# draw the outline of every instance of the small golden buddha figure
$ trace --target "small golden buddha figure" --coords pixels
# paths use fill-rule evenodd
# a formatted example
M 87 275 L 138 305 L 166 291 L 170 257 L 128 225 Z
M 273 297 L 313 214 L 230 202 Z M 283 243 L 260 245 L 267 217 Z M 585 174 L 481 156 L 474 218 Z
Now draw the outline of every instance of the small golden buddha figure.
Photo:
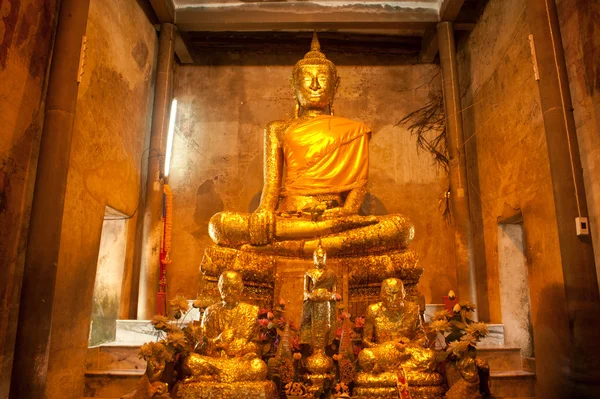
M 356 378 L 356 391 L 359 396 L 370 397 L 396 395 L 397 373 L 400 368 L 404 370 L 412 397 L 434 398 L 443 395 L 443 377 L 434 371 L 435 363 L 435 353 L 426 347 L 428 342 L 422 324 L 418 305 L 404 300 L 405 292 L 402 280 L 395 278 L 389 278 L 383 281 L 381 288 L 381 302 L 368 306 L 363 333 L 363 343 L 365 348 L 359 353 L 358 360 L 361 371 Z
M 182 398 L 199 398 L 224 397 L 233 398 L 254 397 L 260 393 L 260 397 L 271 398 L 276 390 L 272 382 L 266 381 L 267 366 L 258 355 L 259 349 L 256 343 L 258 307 L 240 301 L 243 288 L 242 278 L 237 272 L 227 271 L 222 273 L 219 279 L 218 286 L 222 301 L 207 308 L 203 315 L 201 324 L 204 331 L 205 343 L 200 353 L 192 353 L 185 361 L 185 368 L 190 375 L 181 386 L 178 393 Z
M 327 253 L 320 244 L 314 252 L 313 259 L 315 268 L 309 270 L 305 273 L 304 280 L 304 298 L 301 322 L 299 334 L 300 334 L 300 343 L 312 345 L 313 350 L 325 350 L 326 346 L 333 342 L 334 336 L 331 329 L 335 326 L 336 318 L 336 290 L 337 276 L 332 270 L 326 269 L 326 261 Z
M 294 66 L 292 79 L 297 105 L 296 117 L 290 120 L 272 121 L 265 130 L 264 165 L 264 183 L 260 205 L 252 214 L 222 212 L 213 216 L 209 224 L 209 233 L 214 242 L 222 246 L 274 255 L 310 257 L 320 241 L 333 256 L 374 254 L 406 248 L 414 236 L 413 224 L 401 215 L 373 216 L 359 216 L 358 212 L 365 197 L 369 160 L 368 145 L 372 131 L 363 123 L 333 115 L 333 101 L 338 82 L 337 68 L 322 52 L 315 32 L 310 51 Z
M 334 336 L 333 330 L 336 322 L 336 290 L 337 276 L 332 270 L 326 269 L 326 253 L 320 243 L 313 255 L 315 268 L 307 271 L 304 278 L 304 299 L 299 334 L 301 343 L 310 345 L 314 353 L 307 358 L 307 367 L 312 375 L 313 383 L 320 384 L 334 368 L 333 360 L 325 354 L 326 347 L 333 342 Z

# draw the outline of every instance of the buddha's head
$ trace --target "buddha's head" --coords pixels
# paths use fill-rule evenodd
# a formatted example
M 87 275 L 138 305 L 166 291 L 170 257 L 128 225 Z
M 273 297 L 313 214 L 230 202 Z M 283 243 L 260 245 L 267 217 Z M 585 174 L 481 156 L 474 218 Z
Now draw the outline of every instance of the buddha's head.
M 337 85 L 338 81 L 338 77 L 336 68 L 334 64 L 326 58 L 324 54 L 320 51 L 320 45 L 315 31 L 312 41 L 310 51 L 294 66 L 292 79 L 295 96 L 300 107 L 307 110 L 324 110 L 331 106 Z
M 319 242 L 318 246 L 315 250 L 313 254 L 313 259 L 315 267 L 319 269 L 325 268 L 326 264 L 326 257 L 327 257 L 325 249 L 322 246 L 320 242 Z
M 382 282 L 380 297 L 383 304 L 386 309 L 392 310 L 396 310 L 402 308 L 404 304 L 405 292 L 403 283 L 400 279 L 396 278 L 388 278 Z
M 242 278 L 240 274 L 234 271 L 226 271 L 221 274 L 218 282 L 218 286 L 221 297 L 224 303 L 234 305 L 239 303 L 242 294 L 243 288 L 243 282 Z

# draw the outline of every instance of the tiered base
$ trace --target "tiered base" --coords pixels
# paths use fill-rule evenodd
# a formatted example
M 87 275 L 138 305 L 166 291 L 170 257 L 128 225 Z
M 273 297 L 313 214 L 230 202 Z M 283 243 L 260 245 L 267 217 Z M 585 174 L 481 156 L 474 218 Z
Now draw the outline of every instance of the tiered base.
M 301 308 L 304 271 L 313 267 L 311 258 L 294 258 L 253 253 L 215 245 L 206 249 L 200 269 L 204 275 L 204 286 L 202 292 L 208 302 L 220 300 L 216 281 L 224 270 L 233 270 L 240 273 L 244 281 L 244 300 L 264 308 L 271 308 L 274 300 L 278 301 L 282 297 L 289 301 L 299 300 L 298 304 L 285 308 L 293 313 Z M 407 249 L 382 254 L 347 257 L 328 257 L 328 267 L 336 272 L 338 279 L 338 291 L 342 296 L 349 312 L 355 316 L 363 315 L 368 305 L 379 301 L 379 294 L 382 280 L 391 277 L 400 278 L 404 283 L 407 300 L 419 304 L 421 311 L 425 311 L 425 301 L 417 286 L 423 271 L 417 255 L 414 251 Z
M 356 387 L 354 391 L 355 395 L 360 398 L 398 398 L 398 392 L 396 386 L 397 374 L 390 372 L 385 372 L 377 374 L 359 373 L 356 377 Z M 446 389 L 443 376 L 436 372 L 415 373 L 407 372 L 407 378 L 409 385 L 408 389 L 411 395 L 411 399 L 440 399 L 444 396 Z
M 353 399 L 387 399 L 398 398 L 398 392 L 396 387 L 365 388 L 360 388 L 356 387 L 354 391 Z M 420 387 L 409 387 L 409 390 L 411 399 L 442 399 L 446 391 L 445 387 L 441 386 L 424 386 Z
M 261 381 L 259 382 L 220 383 L 208 382 L 199 382 L 183 383 L 178 386 L 175 398 L 184 399 L 248 399 L 252 398 L 261 399 L 278 399 L 279 397 L 275 384 L 270 381 Z

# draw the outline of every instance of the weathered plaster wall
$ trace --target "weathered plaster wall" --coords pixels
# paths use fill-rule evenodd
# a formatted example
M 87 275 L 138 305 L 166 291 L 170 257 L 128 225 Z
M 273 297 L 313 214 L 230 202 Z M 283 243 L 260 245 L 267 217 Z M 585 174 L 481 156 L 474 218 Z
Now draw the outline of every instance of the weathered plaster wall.
M 189 298 L 195 297 L 199 289 L 199 267 L 204 248 L 212 244 L 207 232 L 207 223 L 212 215 L 221 210 L 249 212 L 257 207 L 262 187 L 263 147 L 263 130 L 268 121 L 292 117 L 294 104 L 290 80 L 292 65 L 306 53 L 302 50 L 294 54 L 280 55 L 276 61 L 257 54 L 206 55 L 202 66 L 179 66 L 175 94 L 179 103 L 170 180 L 174 193 L 172 260 L 168 273 L 168 295 L 183 294 Z M 401 64 L 385 57 L 369 59 L 360 54 L 344 55 L 328 54 L 330 59 L 338 63 L 341 84 L 335 102 L 335 114 L 362 121 L 373 129 L 374 135 L 370 145 L 369 200 L 363 209 L 371 214 L 404 213 L 415 222 L 416 237 L 412 246 L 420 255 L 425 269 L 420 288 L 429 302 L 441 303 L 441 296 L 455 286 L 456 279 L 453 256 L 452 234 L 449 227 L 445 225 L 438 207 L 439 197 L 448 186 L 443 173 L 434 167 L 428 154 L 417 152 L 414 138 L 404 128 L 394 126 L 405 114 L 424 105 L 430 89 L 440 90 L 438 66 Z M 322 42 L 323 51 L 327 54 L 327 42 Z
M 567 66 L 576 127 L 578 138 L 586 191 L 590 225 L 594 247 L 598 280 L 600 285 L 600 181 L 598 177 L 600 173 L 600 2 L 584 0 L 569 1 L 559 0 L 557 2 L 563 44 Z
M 532 319 L 538 385 L 536 393 L 538 397 L 551 398 L 568 397 L 560 389 L 562 383 L 563 351 L 569 344 L 568 324 L 554 203 L 543 121 L 540 108 L 537 84 L 533 76 L 528 39 L 529 31 L 525 16 L 525 3 L 520 0 L 490 0 L 476 27 L 467 38 L 460 41 L 458 59 L 461 85 L 464 91 L 462 102 L 467 147 L 469 184 L 475 243 L 475 257 L 480 301 L 487 296 L 488 304 L 482 304 L 483 318 L 495 323 L 502 323 L 498 268 L 498 220 L 507 208 L 520 208 L 522 212 L 526 260 L 528 264 Z
M 10 381 L 22 278 L 30 208 L 33 193 L 39 141 L 43 119 L 44 83 L 51 47 L 56 7 L 56 1 L 14 0 L 0 0 L 0 227 L 0 341 L 0 397 L 7 397 Z
M 79 89 L 65 202 L 53 313 L 46 393 L 47 398 L 82 398 L 84 390 L 83 366 L 88 343 L 93 294 L 105 208 L 109 206 L 127 215 L 135 215 L 128 222 L 126 268 L 131 268 L 133 247 L 138 205 L 147 153 L 153 91 L 155 57 L 157 45 L 156 32 L 135 0 L 91 0 L 86 34 L 88 39 L 85 72 Z

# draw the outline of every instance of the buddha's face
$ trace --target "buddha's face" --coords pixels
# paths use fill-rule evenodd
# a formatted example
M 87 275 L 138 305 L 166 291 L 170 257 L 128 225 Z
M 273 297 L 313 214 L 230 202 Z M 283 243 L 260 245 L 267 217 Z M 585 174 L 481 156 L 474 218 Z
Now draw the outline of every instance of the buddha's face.
M 304 65 L 297 69 L 294 76 L 294 81 L 295 95 L 301 107 L 305 109 L 323 109 L 329 106 L 332 102 L 336 84 L 335 77 L 330 68 L 326 65 L 314 64 L 316 65 Z
M 220 294 L 223 301 L 228 304 L 237 304 L 240 300 L 242 294 L 243 288 L 243 282 L 241 277 L 237 272 L 226 271 L 221 274 L 218 284 Z
M 385 280 L 382 284 L 381 291 L 381 300 L 385 308 L 391 310 L 396 310 L 402 308 L 404 303 L 405 293 L 404 287 L 402 281 L 398 279 L 394 278 L 390 278 Z
M 324 249 L 320 246 L 314 251 L 313 255 L 313 259 L 315 267 L 319 269 L 325 268 L 326 262 L 326 253 Z

